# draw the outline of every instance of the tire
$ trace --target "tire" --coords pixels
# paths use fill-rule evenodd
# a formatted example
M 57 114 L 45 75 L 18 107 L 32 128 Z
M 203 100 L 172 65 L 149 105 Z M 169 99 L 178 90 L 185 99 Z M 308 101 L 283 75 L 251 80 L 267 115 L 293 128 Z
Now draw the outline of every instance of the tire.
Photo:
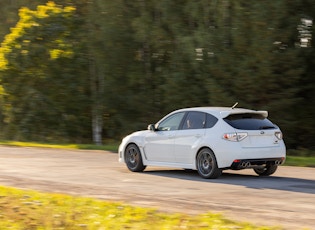
M 137 145 L 133 144 L 129 144 L 131 145 L 128 145 L 125 151 L 125 162 L 128 169 L 133 172 L 141 172 L 147 167 L 143 165 L 143 163 L 140 151 Z
M 276 171 L 278 166 L 274 164 L 269 164 L 271 163 L 267 164 L 266 165 L 266 166 L 262 168 L 258 167 L 253 169 L 257 175 L 258 174 L 260 176 L 267 176 L 272 175 Z
M 213 179 L 217 178 L 222 174 L 222 170 L 218 168 L 216 159 L 214 154 L 210 149 L 206 148 L 203 148 L 198 154 L 196 160 L 196 167 L 199 174 L 202 178 L 209 179 Z

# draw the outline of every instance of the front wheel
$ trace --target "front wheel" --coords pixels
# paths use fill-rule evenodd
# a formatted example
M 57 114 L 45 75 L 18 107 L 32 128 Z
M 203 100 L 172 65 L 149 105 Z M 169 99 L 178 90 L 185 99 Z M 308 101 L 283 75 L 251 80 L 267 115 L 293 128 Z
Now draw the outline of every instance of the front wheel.
M 125 151 L 125 161 L 127 166 L 130 171 L 135 172 L 141 172 L 147 167 L 143 165 L 141 154 L 139 149 L 137 145 L 133 144 L 129 144 L 131 145 L 128 145 Z
M 267 176 L 272 175 L 276 171 L 278 166 L 275 164 L 268 164 L 264 167 L 258 167 L 253 169 L 257 175 L 258 174 L 260 176 Z
M 207 179 L 213 179 L 217 178 L 222 174 L 222 170 L 218 168 L 217 162 L 214 153 L 209 149 L 205 148 L 200 151 L 197 156 L 196 163 L 197 170 L 200 176 Z

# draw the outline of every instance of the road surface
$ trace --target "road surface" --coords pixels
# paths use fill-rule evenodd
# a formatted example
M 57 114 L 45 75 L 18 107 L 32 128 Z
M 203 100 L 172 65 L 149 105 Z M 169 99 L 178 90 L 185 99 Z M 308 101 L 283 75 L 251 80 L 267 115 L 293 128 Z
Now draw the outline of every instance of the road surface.
M 50 192 L 84 196 L 116 201 L 124 201 L 133 205 L 154 207 L 166 212 L 178 212 L 192 214 L 196 214 L 208 212 L 219 212 L 231 219 L 246 221 L 261 225 L 279 225 L 291 230 L 301 229 L 305 227 L 309 229 L 315 229 L 315 168 L 308 168 L 281 166 L 273 176 L 267 177 L 258 177 L 252 170 L 230 171 L 226 170 L 220 178 L 213 180 L 202 179 L 196 172 L 165 168 L 149 167 L 142 173 L 133 173 L 128 171 L 124 164 L 118 163 L 118 154 L 104 151 L 76 150 L 63 150 L 43 148 L 25 148 L 0 146 L 0 185 Z

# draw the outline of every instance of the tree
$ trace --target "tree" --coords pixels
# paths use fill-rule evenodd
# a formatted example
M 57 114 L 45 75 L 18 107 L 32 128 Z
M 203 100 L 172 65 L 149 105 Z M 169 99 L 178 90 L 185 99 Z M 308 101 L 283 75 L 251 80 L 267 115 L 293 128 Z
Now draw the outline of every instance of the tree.
M 300 101 L 298 96 L 299 88 L 299 82 L 304 71 L 303 61 L 299 58 L 300 54 L 300 50 L 296 48 L 295 44 L 297 37 L 296 29 L 300 19 L 298 14 L 293 16 L 291 11 L 294 6 L 285 2 L 268 1 L 251 3 L 241 0 L 239 1 L 226 1 L 219 7 L 226 8 L 224 19 L 219 15 L 214 18 L 214 30 L 210 40 L 214 45 L 211 51 L 213 54 L 213 58 L 209 58 L 209 66 L 208 70 L 211 75 L 209 79 L 209 89 L 215 93 L 210 93 L 211 102 L 218 102 L 225 101 L 231 105 L 237 100 L 242 107 L 258 109 L 265 109 L 269 111 L 271 119 L 280 125 L 285 134 L 288 146 L 292 146 L 295 138 L 290 138 L 292 131 L 297 128 L 293 109 Z
M 145 128 L 146 124 L 154 122 L 163 115 L 177 108 L 195 106 L 232 106 L 237 100 L 241 107 L 269 110 L 272 121 L 279 124 L 285 135 L 285 140 L 289 148 L 314 148 L 312 140 L 315 110 L 312 104 L 314 100 L 314 51 L 313 27 L 314 3 L 309 0 L 287 1 L 261 1 L 229 0 L 215 1 L 201 0 L 191 1 L 179 0 L 127 1 L 121 0 L 113 1 L 57 0 L 55 6 L 60 12 L 50 11 L 47 17 L 41 17 L 39 8 L 29 12 L 19 23 L 21 28 L 15 27 L 2 44 L 0 65 L 7 68 L 0 72 L 4 91 L 0 89 L 1 118 L 12 133 L 22 133 L 24 137 L 37 133 L 41 136 L 58 136 L 63 139 L 71 138 L 80 139 L 93 135 L 94 142 L 100 144 L 103 138 L 118 138 L 134 130 Z M 11 1 L 9 5 L 1 5 L 6 14 L 22 5 L 33 7 L 39 1 L 31 0 Z M 0 29 L 2 35 L 17 17 L 12 12 L 9 20 Z M 65 10 L 75 6 L 77 10 L 66 13 Z M 63 8 L 56 4 L 68 6 Z M 47 133 L 42 132 L 47 128 Z
M 87 120 L 87 116 L 82 116 L 88 109 L 88 91 L 86 87 L 88 74 L 81 71 L 77 72 L 76 67 L 87 66 L 86 57 L 80 56 L 83 48 L 76 37 L 79 33 L 76 26 L 80 24 L 80 20 L 73 16 L 76 8 L 70 6 L 62 8 L 51 1 L 44 5 L 39 5 L 35 11 L 22 7 L 19 13 L 20 20 L 7 36 L 1 46 L 0 55 L 1 82 L 7 95 L 6 100 L 9 105 L 6 109 L 9 130 L 15 138 L 18 133 L 22 138 L 47 139 L 62 136 L 74 139 L 85 135 L 86 131 L 82 126 L 82 121 Z

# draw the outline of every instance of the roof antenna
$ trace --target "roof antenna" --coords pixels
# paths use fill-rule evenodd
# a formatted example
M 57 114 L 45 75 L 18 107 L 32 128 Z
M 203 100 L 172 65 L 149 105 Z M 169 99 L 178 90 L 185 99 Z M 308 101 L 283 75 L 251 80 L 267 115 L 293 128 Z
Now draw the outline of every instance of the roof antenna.
M 238 102 L 236 102 L 232 107 L 231 109 L 234 109 L 238 104 Z

